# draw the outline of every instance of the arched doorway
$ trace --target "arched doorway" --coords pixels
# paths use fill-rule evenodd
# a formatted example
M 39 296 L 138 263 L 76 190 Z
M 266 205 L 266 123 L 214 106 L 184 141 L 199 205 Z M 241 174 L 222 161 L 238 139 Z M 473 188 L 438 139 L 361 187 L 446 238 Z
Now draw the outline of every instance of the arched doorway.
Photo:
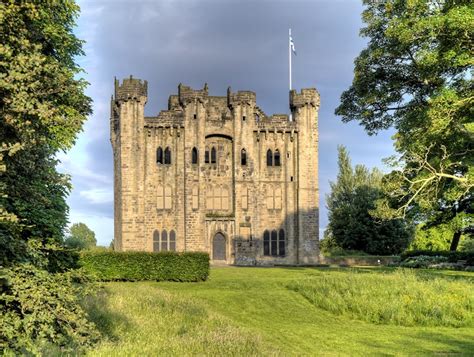
M 218 232 L 214 237 L 213 242 L 213 260 L 226 260 L 226 241 L 225 237 L 222 233 Z

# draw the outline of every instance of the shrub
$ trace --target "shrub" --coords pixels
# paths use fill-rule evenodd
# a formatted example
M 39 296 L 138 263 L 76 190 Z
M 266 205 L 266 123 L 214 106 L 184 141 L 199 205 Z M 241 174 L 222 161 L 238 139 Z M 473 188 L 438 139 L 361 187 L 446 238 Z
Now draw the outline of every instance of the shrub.
M 3 270 L 0 279 L 0 351 L 17 355 L 42 355 L 47 350 L 58 347 L 63 352 L 80 352 L 85 348 L 95 343 L 100 336 L 94 325 L 87 320 L 87 316 L 79 304 L 79 296 L 84 292 L 82 284 L 73 284 L 74 273 L 51 274 L 44 270 L 38 269 L 31 265 L 20 265 L 13 268 Z
M 400 255 L 401 260 L 403 261 L 410 257 L 421 256 L 419 255 L 428 256 L 442 256 L 447 258 L 448 262 L 455 263 L 460 260 L 465 261 L 467 265 L 474 266 L 474 252 L 464 251 L 440 251 L 418 250 L 414 250 L 412 251 L 406 251 Z
M 473 325 L 474 315 L 474 287 L 472 283 L 460 282 L 437 278 L 426 280 L 418 276 L 412 270 L 400 269 L 393 273 L 377 274 L 353 272 L 349 273 L 323 274 L 303 280 L 290 283 L 289 288 L 300 293 L 317 307 L 338 315 L 346 315 L 372 323 L 381 324 L 390 324 L 408 326 L 449 326 L 456 327 Z
M 402 262 L 400 264 L 401 267 L 414 268 L 429 268 L 431 265 L 448 262 L 448 258 L 443 256 L 432 256 L 420 255 L 413 257 L 409 257 Z
M 80 262 L 86 272 L 90 273 L 102 281 L 139 281 L 143 280 L 164 281 L 176 281 L 189 282 L 202 281 L 206 280 L 209 274 L 209 257 L 207 253 L 191 252 L 187 253 L 165 252 L 156 253 L 146 252 L 125 252 L 103 251 L 85 251 L 81 253 Z

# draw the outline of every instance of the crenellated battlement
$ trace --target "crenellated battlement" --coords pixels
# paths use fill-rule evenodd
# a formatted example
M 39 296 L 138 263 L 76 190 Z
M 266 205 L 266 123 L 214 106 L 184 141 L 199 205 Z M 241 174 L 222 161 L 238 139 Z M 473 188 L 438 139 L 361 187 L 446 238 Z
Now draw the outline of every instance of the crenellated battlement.
M 290 108 L 292 109 L 301 107 L 307 105 L 311 105 L 319 109 L 320 101 L 320 96 L 318 92 L 315 88 L 305 88 L 299 93 L 295 90 L 291 90 L 289 95 L 290 97 Z
M 255 106 L 256 104 L 256 93 L 252 91 L 239 91 L 236 93 L 232 93 L 231 89 L 229 86 L 227 93 L 227 98 L 228 106 L 231 107 L 241 104 L 246 104 Z
M 188 86 L 186 86 L 180 83 L 178 86 L 178 95 L 179 103 L 183 105 L 185 105 L 196 100 L 200 100 L 202 103 L 208 96 L 208 86 L 206 82 L 202 90 L 195 90 Z
M 114 99 L 117 101 L 133 99 L 140 99 L 140 97 L 147 97 L 147 90 L 148 82 L 145 80 L 143 81 L 139 79 L 135 79 L 131 74 L 130 77 L 123 80 L 121 85 L 119 80 L 115 78 L 115 92 Z

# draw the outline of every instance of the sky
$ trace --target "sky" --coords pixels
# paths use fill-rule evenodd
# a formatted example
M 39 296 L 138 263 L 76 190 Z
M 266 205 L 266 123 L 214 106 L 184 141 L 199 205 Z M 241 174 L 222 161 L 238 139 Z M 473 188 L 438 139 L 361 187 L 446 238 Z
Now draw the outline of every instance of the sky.
M 84 41 L 85 56 L 77 59 L 80 66 L 85 70 L 84 77 L 90 84 L 86 93 L 94 100 L 93 111 L 75 145 L 69 152 L 60 155 L 60 171 L 71 174 L 73 189 L 68 199 L 70 210 L 70 223 L 85 222 L 96 234 L 98 244 L 108 246 L 113 238 L 113 161 L 109 130 L 110 98 L 113 92 L 114 77 L 121 79 L 132 75 L 136 78 L 148 80 L 148 100 L 144 115 L 153 116 L 167 107 L 168 96 L 176 93 L 179 82 L 197 89 L 208 83 L 210 95 L 226 95 L 227 87 L 231 86 L 233 91 L 251 90 L 257 93 L 257 104 L 268 115 L 275 113 L 288 113 L 288 29 L 292 28 L 292 35 L 297 55 L 292 58 L 293 89 L 316 87 L 321 95 L 319 121 L 320 239 L 327 222 L 325 197 L 329 192 L 329 181 L 335 181 L 337 174 L 337 146 L 341 144 L 348 148 L 353 163 L 383 169 L 382 159 L 394 154 L 390 131 L 382 132 L 375 136 L 369 136 L 357 122 L 343 123 L 334 113 L 342 92 L 349 87 L 353 77 L 353 62 L 367 42 L 358 36 L 362 23 L 360 19 L 363 8 L 360 0 L 253 0 L 127 0 L 79 0 L 81 11 L 75 32 Z

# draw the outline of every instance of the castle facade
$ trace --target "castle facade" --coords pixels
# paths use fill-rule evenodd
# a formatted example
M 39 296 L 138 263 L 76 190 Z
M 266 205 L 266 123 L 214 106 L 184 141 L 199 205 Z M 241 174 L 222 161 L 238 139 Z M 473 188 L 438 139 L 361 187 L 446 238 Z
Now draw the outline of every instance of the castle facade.
M 196 90 L 180 84 L 177 95 L 170 95 L 167 109 L 152 117 L 145 117 L 144 110 L 147 100 L 147 82 L 130 77 L 121 82 L 115 80 L 115 93 L 111 101 L 110 131 L 114 157 L 114 189 L 115 249 L 121 251 L 203 251 L 209 253 L 212 261 L 240 265 L 311 264 L 318 263 L 319 198 L 318 181 L 318 112 L 320 101 L 319 95 L 315 88 L 290 91 L 289 102 L 292 115 L 267 115 L 256 105 L 256 93 L 249 91 L 232 92 L 229 87 L 226 96 L 210 96 L 206 84 L 203 89 Z

